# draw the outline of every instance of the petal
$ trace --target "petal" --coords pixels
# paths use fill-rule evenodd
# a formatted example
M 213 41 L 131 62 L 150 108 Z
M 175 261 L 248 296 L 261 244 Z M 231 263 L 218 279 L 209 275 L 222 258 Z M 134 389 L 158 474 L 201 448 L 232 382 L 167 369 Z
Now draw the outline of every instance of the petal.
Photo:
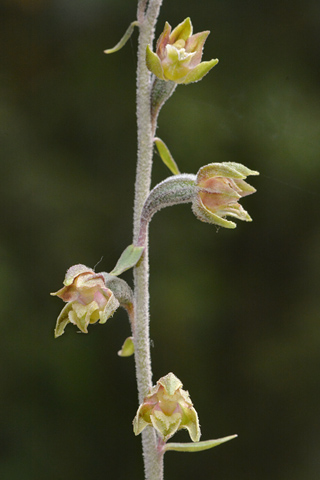
M 159 78 L 163 80 L 165 80 L 161 63 L 160 58 L 153 52 L 152 51 L 149 45 L 147 46 L 146 55 L 146 60 L 147 68 L 155 75 Z
M 174 44 L 177 40 L 181 39 L 185 41 L 192 35 L 193 28 L 192 26 L 191 19 L 188 17 L 176 27 L 174 29 L 170 35 L 169 40 L 170 44 Z
M 203 47 L 206 40 L 210 32 L 211 31 L 204 31 L 191 36 L 191 37 L 187 39 L 186 43 L 185 48 L 187 52 L 196 52 L 196 54 L 193 58 L 192 62 L 192 66 L 195 66 L 199 64 L 201 60 L 203 51 Z
M 202 221 L 208 223 L 217 225 L 226 228 L 236 228 L 236 224 L 221 217 L 211 212 L 207 209 L 205 207 L 201 201 L 198 195 L 194 201 L 192 205 L 192 209 L 197 218 Z
M 194 68 L 190 71 L 182 83 L 187 84 L 199 81 L 200 80 L 217 64 L 219 60 L 217 59 L 213 59 L 213 60 L 205 62 L 203 62 L 199 64 Z
M 91 316 L 98 308 L 97 303 L 93 301 L 88 305 L 84 306 L 77 302 L 73 302 L 73 311 L 69 312 L 69 317 L 70 321 L 74 324 L 84 333 L 88 333 L 87 327 L 90 323 Z M 100 318 L 98 317 L 96 321 Z
M 170 24 L 166 21 L 164 29 L 157 42 L 156 49 L 156 54 L 160 57 L 158 58 L 163 59 L 165 57 L 166 53 L 165 49 L 167 44 L 169 43 L 169 37 L 171 32 L 171 28 Z
M 220 215 L 220 209 L 229 206 L 229 204 L 234 204 L 241 197 L 234 192 L 234 195 L 230 194 L 208 193 L 200 191 L 199 196 L 204 207 L 212 213 Z
M 72 324 L 76 326 L 84 333 L 88 333 L 87 329 L 87 325 L 85 323 L 85 316 L 82 317 L 82 323 L 80 318 L 79 318 L 74 310 L 71 310 L 68 315 L 69 320 Z
M 241 196 L 241 188 L 236 184 L 234 180 L 227 177 L 221 177 L 213 176 L 201 182 L 203 184 L 197 189 L 203 192 L 221 194 L 227 194 L 236 199 L 239 199 Z
M 235 180 L 235 182 L 237 186 L 240 190 L 240 193 L 242 197 L 252 194 L 256 192 L 256 189 L 252 186 L 243 180 L 239 179 L 241 180 Z
M 66 273 L 65 277 L 64 282 L 63 282 L 65 286 L 68 286 L 72 284 L 75 278 L 81 274 L 87 273 L 88 274 L 94 274 L 94 271 L 88 267 L 82 264 L 78 264 L 69 268 Z
M 165 415 L 161 410 L 154 410 L 150 417 L 153 426 L 159 433 L 165 441 L 166 441 L 174 435 L 179 428 L 181 423 L 181 413 L 175 413 L 169 416 Z
M 241 205 L 237 203 L 233 203 L 235 204 L 228 205 L 224 208 L 220 210 L 218 214 L 224 216 L 226 215 L 231 216 L 243 221 L 252 221 L 252 219 L 248 213 L 249 212 L 245 211 Z

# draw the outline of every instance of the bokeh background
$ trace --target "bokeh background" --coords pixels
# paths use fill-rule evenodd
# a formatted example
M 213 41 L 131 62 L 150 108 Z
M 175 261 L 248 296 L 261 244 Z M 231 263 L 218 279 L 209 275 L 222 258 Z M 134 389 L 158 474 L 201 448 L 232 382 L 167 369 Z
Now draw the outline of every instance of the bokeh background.
M 241 202 L 255 220 L 249 224 L 238 222 L 237 230 L 223 230 L 197 221 L 187 204 L 159 212 L 151 223 L 151 328 L 154 380 L 172 370 L 188 389 L 199 414 L 204 440 L 237 433 L 240 438 L 216 449 L 196 454 L 168 453 L 165 460 L 166 480 L 195 479 L 236 480 L 318 480 L 320 476 L 320 300 L 319 289 L 320 251 L 319 185 L 320 165 L 320 7 L 319 0 L 215 0 L 209 1 L 164 1 L 157 30 L 158 36 L 166 19 L 174 26 L 190 15 L 196 32 L 211 29 L 203 59 L 220 58 L 220 63 L 201 83 L 179 87 L 160 115 L 158 134 L 169 146 L 182 172 L 196 173 L 203 164 L 218 161 L 238 161 L 262 173 L 250 179 L 259 192 Z M 140 439 L 133 436 L 131 423 L 137 408 L 133 358 L 118 358 L 117 352 L 130 329 L 124 312 L 119 312 L 105 325 L 93 325 L 88 335 L 79 334 L 69 325 L 64 336 L 53 341 L 53 327 L 63 302 L 48 295 L 61 287 L 66 268 L 78 262 L 97 267 L 97 271 L 111 271 L 123 249 L 131 242 L 133 191 L 136 158 L 135 103 L 136 33 L 124 49 L 109 57 L 102 52 L 116 43 L 135 16 L 135 0 L 0 0 L 0 148 L 1 154 L 0 313 L 0 479 L 5 480 L 79 480 L 143 478 Z M 155 154 L 153 186 L 170 173 Z M 187 432 L 179 432 L 174 439 L 188 442 Z M 130 271 L 123 276 L 131 284 Z

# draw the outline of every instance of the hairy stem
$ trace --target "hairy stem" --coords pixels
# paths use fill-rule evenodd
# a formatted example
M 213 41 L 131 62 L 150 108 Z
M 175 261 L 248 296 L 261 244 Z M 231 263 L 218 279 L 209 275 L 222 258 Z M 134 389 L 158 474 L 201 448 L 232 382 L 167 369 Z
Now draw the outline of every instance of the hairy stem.
M 140 225 L 140 219 L 143 205 L 150 191 L 153 147 L 153 138 L 151 120 L 151 80 L 149 71 L 147 70 L 145 58 L 147 45 L 153 42 L 155 26 L 162 0 L 149 0 L 148 7 L 146 0 L 139 0 L 138 5 L 138 18 L 140 25 L 138 52 L 137 79 L 137 117 L 138 139 L 138 156 L 135 188 L 133 241 L 135 244 L 138 240 Z M 148 248 L 148 235 L 146 235 L 145 250 L 143 256 L 134 270 L 135 330 L 134 334 L 136 373 L 137 379 L 139 403 L 141 403 L 152 384 L 152 378 L 149 331 L 149 271 Z M 158 444 L 156 433 L 153 428 L 146 428 L 142 433 L 142 440 L 145 474 L 145 480 L 163 480 L 163 456 L 157 448 Z

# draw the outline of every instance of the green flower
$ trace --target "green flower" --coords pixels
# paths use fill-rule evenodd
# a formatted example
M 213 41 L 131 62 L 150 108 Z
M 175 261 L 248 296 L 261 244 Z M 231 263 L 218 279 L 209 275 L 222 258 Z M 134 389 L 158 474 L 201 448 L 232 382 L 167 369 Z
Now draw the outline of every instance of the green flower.
M 158 381 L 156 385 L 152 387 L 150 391 L 139 408 L 133 422 L 134 433 L 137 435 L 141 433 L 145 427 L 150 426 L 154 427 L 163 439 L 165 441 L 172 437 L 177 431 L 184 428 L 188 430 L 190 436 L 193 442 L 199 441 L 200 435 L 200 430 L 198 417 L 190 398 L 188 392 L 182 389 L 182 383 L 173 373 L 169 373 Z
M 206 31 L 192 35 L 193 28 L 190 18 L 187 18 L 181 23 L 171 32 L 171 27 L 167 21 L 163 32 L 158 40 L 156 48 L 156 53 L 152 52 L 150 46 L 147 47 L 146 58 L 147 68 L 159 78 L 166 81 L 172 81 L 179 84 L 187 84 L 201 80 L 219 61 L 216 59 L 205 62 L 201 62 L 203 47 L 206 40 L 210 32 Z
M 105 323 L 113 314 L 120 304 L 111 290 L 106 287 L 105 282 L 105 277 L 101 274 L 97 274 L 92 270 L 84 265 L 79 264 L 73 266 L 67 271 L 64 282 L 64 287 L 51 295 L 57 296 L 67 303 L 61 312 L 57 320 L 55 331 L 55 337 L 61 336 L 64 332 L 65 327 L 69 322 L 75 325 L 84 333 L 88 333 L 87 329 L 88 325 L 96 322 Z
M 202 221 L 215 224 L 228 228 L 235 228 L 237 224 L 224 218 L 230 216 L 246 221 L 252 220 L 249 215 L 238 202 L 242 197 L 255 193 L 256 189 L 243 180 L 250 175 L 259 175 L 258 172 L 250 170 L 246 167 L 240 164 L 229 162 L 224 163 L 213 163 L 205 166 L 200 169 L 197 175 L 196 186 L 197 193 L 193 201 L 193 211 L 198 218 Z

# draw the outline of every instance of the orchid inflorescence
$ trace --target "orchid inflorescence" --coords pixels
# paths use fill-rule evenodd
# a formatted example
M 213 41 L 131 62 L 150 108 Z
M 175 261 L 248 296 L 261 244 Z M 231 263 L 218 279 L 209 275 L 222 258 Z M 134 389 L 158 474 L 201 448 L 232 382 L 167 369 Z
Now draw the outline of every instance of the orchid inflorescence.
M 191 203 L 193 214 L 202 221 L 230 229 L 235 228 L 237 224 L 225 217 L 247 221 L 252 219 L 239 203 L 242 197 L 252 194 L 257 190 L 245 181 L 249 175 L 259 175 L 256 171 L 234 162 L 211 163 L 200 168 L 197 174 L 182 174 L 165 143 L 159 138 L 154 136 L 159 111 L 178 85 L 199 81 L 218 63 L 218 59 L 202 62 L 203 47 L 210 31 L 193 34 L 193 27 L 189 17 L 172 30 L 167 21 L 158 40 L 155 52 L 152 51 L 153 32 L 161 0 L 138 1 L 138 20 L 131 23 L 120 42 L 112 49 L 108 49 L 104 53 L 112 53 L 123 47 L 132 34 L 136 25 L 140 30 L 141 40 L 139 44 L 138 57 L 142 67 L 138 66 L 138 141 L 139 145 L 136 187 L 136 197 L 140 199 L 142 189 L 147 192 L 135 208 L 134 242 L 124 250 L 114 268 L 109 272 L 98 273 L 80 263 L 69 268 L 66 274 L 63 288 L 52 294 L 62 299 L 66 303 L 57 320 L 54 337 L 60 337 L 69 323 L 74 325 L 83 333 L 88 333 L 88 326 L 97 322 L 104 324 L 120 306 L 126 309 L 130 321 L 131 333 L 118 353 L 123 357 L 135 355 L 140 404 L 133 422 L 133 428 L 136 435 L 142 433 L 145 458 L 146 479 L 151 478 L 149 465 L 157 465 L 157 472 L 152 471 L 152 479 L 162 480 L 163 472 L 161 465 L 163 454 L 166 450 L 189 451 L 198 451 L 213 447 L 231 439 L 235 436 L 200 442 L 200 429 L 198 416 L 187 391 L 183 390 L 181 381 L 171 372 L 160 378 L 152 387 L 150 357 L 148 337 L 148 300 L 145 287 L 148 283 L 148 272 L 147 257 L 149 224 L 154 214 L 163 208 L 182 203 Z M 155 144 L 161 158 L 172 174 L 149 191 L 150 178 L 142 175 L 141 165 L 147 165 Z M 193 443 L 172 443 L 167 441 L 180 429 L 186 429 Z M 117 277 L 130 268 L 135 268 L 135 285 L 132 290 L 127 282 Z M 144 113 L 151 120 L 147 127 L 140 120 Z M 152 439 L 143 434 L 151 429 L 155 432 Z M 153 455 L 145 442 L 154 442 Z M 144 153 L 145 145 L 149 145 L 149 152 Z

